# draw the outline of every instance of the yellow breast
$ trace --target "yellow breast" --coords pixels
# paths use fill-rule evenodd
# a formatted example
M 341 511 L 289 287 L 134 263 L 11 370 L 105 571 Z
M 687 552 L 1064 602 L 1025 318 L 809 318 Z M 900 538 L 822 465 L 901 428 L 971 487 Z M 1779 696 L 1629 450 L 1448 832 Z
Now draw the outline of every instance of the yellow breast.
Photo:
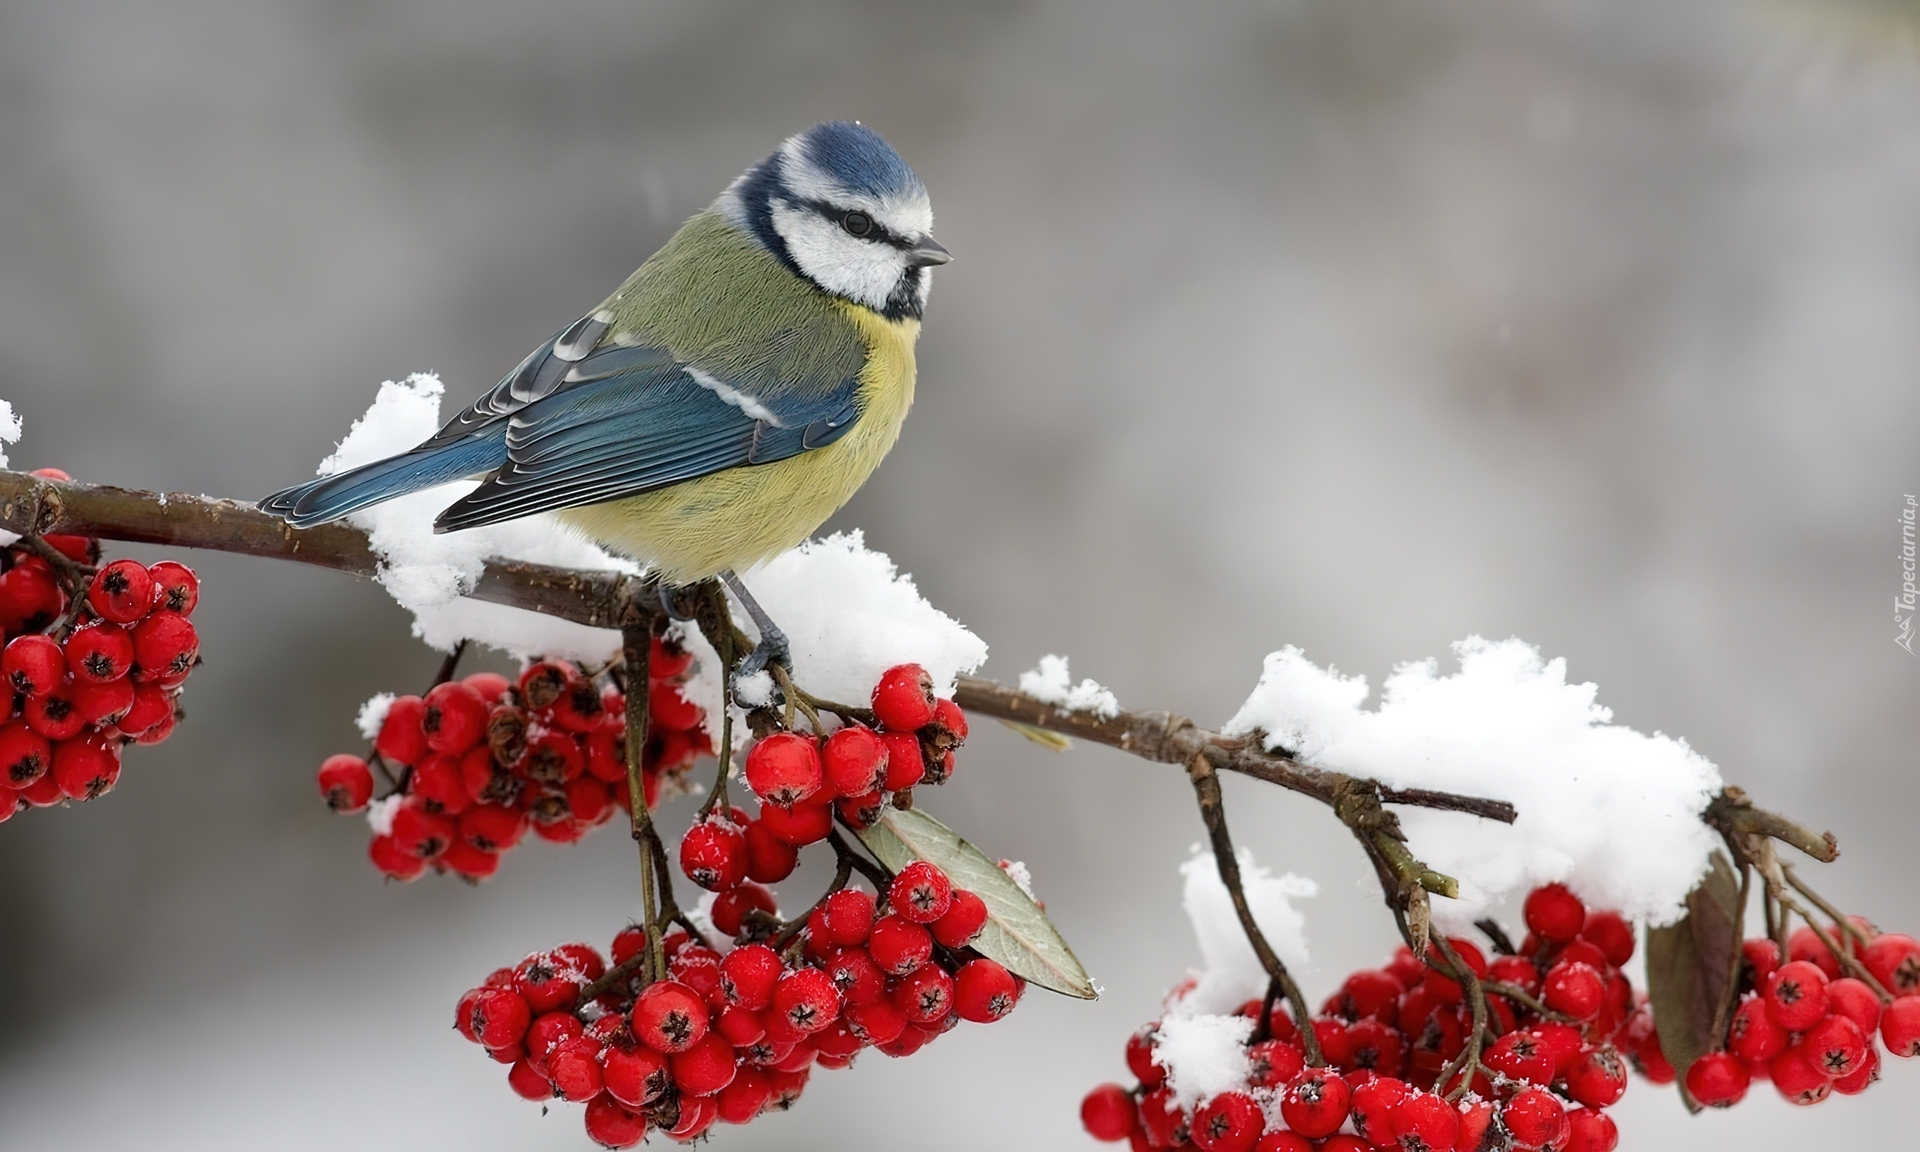
M 559 516 L 610 549 L 654 566 L 673 584 L 693 583 L 727 569 L 743 569 L 785 551 L 805 540 L 861 487 L 894 444 L 913 398 L 918 320 L 891 321 L 860 305 L 835 301 L 861 331 L 869 350 L 859 383 L 859 418 L 851 430 L 834 443 L 773 463 L 738 467 L 622 500 L 565 510 Z

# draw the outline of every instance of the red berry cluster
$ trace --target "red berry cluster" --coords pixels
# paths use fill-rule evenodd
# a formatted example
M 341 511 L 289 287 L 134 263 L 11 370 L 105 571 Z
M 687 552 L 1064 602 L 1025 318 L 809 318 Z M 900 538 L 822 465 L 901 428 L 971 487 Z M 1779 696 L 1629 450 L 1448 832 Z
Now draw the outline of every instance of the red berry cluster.
M 1134 1150 L 1199 1148 L 1205 1152 L 1365 1152 L 1371 1149 L 1429 1152 L 1499 1149 L 1606 1152 L 1617 1145 L 1616 1127 L 1603 1111 L 1624 1095 L 1628 1064 L 1620 1049 L 1634 1016 L 1634 993 L 1619 969 L 1635 951 L 1633 929 L 1614 911 L 1589 911 L 1564 887 L 1552 885 L 1534 891 L 1524 904 L 1529 933 L 1518 954 L 1487 958 L 1470 940 L 1449 938 L 1450 947 L 1484 984 L 1488 1027 L 1498 1037 L 1483 1050 L 1480 1069 L 1456 1100 L 1457 1074 L 1439 1080 L 1467 1045 L 1473 1026 L 1467 993 L 1435 950 L 1425 964 L 1403 946 L 1385 968 L 1352 973 L 1311 1022 L 1328 1066 L 1308 1067 L 1296 1024 L 1283 1004 L 1272 1008 L 1266 1037 L 1247 1046 L 1251 1072 L 1243 1090 L 1222 1092 L 1189 1111 L 1176 1106 L 1165 1067 L 1155 1061 L 1158 1021 L 1129 1039 L 1125 1057 L 1138 1086 L 1100 1085 L 1082 1101 L 1084 1127 L 1099 1140 L 1130 1141 Z M 1238 1013 L 1258 1021 L 1263 1003 L 1250 1000 Z M 1500 994 L 1502 984 L 1521 995 Z
M 1864 944 L 1844 930 L 1833 948 L 1813 928 L 1803 927 L 1790 937 L 1785 957 L 1776 942 L 1762 938 L 1743 942 L 1742 998 L 1733 1014 L 1724 1048 L 1701 1057 L 1686 1071 L 1686 1089 L 1700 1104 L 1725 1108 L 1741 1101 L 1753 1080 L 1770 1080 L 1785 1100 L 1798 1105 L 1813 1105 L 1835 1093 L 1854 1096 L 1878 1078 L 1879 1056 L 1873 1041 L 1877 1032 L 1889 1053 L 1904 1057 L 1920 1056 L 1920 942 L 1903 934 L 1880 934 L 1862 919 L 1853 918 Z M 1885 1002 L 1872 983 L 1843 973 L 1852 964 L 1865 971 L 1892 999 Z
M 798 848 L 826 839 L 837 816 L 853 829 L 870 827 L 890 800 L 897 807 L 911 807 L 911 789 L 922 783 L 942 785 L 953 773 L 956 749 L 965 741 L 968 729 L 964 714 L 951 699 L 935 697 L 928 674 L 916 663 L 888 668 L 872 693 L 872 712 L 878 728 L 854 723 L 821 738 L 790 731 L 775 732 L 758 741 L 747 754 L 743 775 L 761 803 L 759 818 L 745 822 L 736 834 L 745 838 L 745 857 L 755 865 L 747 874 L 763 884 L 782 880 L 792 871 Z M 688 853 L 729 852 L 731 837 L 705 834 L 697 826 L 682 843 L 681 856 L 689 875 L 705 887 L 716 888 L 696 871 Z
M 119 777 L 124 744 L 158 744 L 170 736 L 179 717 L 178 699 L 183 683 L 198 661 L 199 641 L 189 617 L 198 601 L 198 579 L 190 568 L 168 560 L 149 566 L 127 558 L 100 565 L 98 540 L 78 536 L 52 535 L 41 538 L 54 557 L 21 543 L 0 552 L 0 627 L 6 635 L 0 670 L 11 690 L 9 711 L 0 726 L 0 823 L 29 808 L 88 800 L 112 790 Z M 58 469 L 39 469 L 33 475 L 60 480 L 71 479 Z
M 566 944 L 495 972 L 460 999 L 455 1027 L 509 1067 L 508 1082 L 523 1098 L 584 1103 L 586 1133 L 605 1148 L 632 1148 L 652 1129 L 686 1143 L 720 1122 L 743 1124 L 799 1098 L 813 1067 L 844 1068 L 867 1046 L 894 1057 L 908 1056 L 963 1020 L 989 1024 L 1013 1010 L 1024 982 L 967 947 L 986 921 L 986 906 L 931 865 L 918 861 L 895 876 L 881 904 L 859 888 L 840 888 L 822 899 L 800 925 L 782 926 L 768 896 L 760 917 L 714 910 L 715 924 L 736 937 L 723 953 L 677 929 L 662 940 L 666 977 L 648 984 L 640 977 L 648 937 L 635 926 L 613 940 L 611 972 L 599 953 L 584 944 Z
M 390 782 L 386 829 L 375 834 L 368 852 L 373 864 L 390 879 L 413 880 L 430 866 L 478 882 L 497 871 L 501 855 L 518 845 L 528 830 L 546 841 L 572 843 L 628 806 L 625 695 L 617 685 L 570 663 L 543 659 L 524 669 L 516 683 L 486 671 L 438 684 L 422 696 L 404 696 L 391 701 L 369 759 L 344 753 L 327 758 L 317 774 L 320 792 L 336 813 L 360 812 L 373 800 L 376 766 Z M 678 645 L 655 638 L 650 659 L 648 745 L 643 754 L 643 788 L 649 809 L 657 804 L 663 780 L 678 778 L 699 756 L 712 754 L 699 709 L 679 693 L 693 657 Z

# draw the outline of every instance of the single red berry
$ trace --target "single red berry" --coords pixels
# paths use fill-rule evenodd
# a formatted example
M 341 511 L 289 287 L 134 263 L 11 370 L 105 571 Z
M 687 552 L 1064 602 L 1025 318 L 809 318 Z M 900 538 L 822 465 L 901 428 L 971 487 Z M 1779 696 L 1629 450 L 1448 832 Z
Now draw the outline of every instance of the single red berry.
M 1540 988 L 1541 977 L 1531 960 L 1522 956 L 1498 956 L 1489 963 L 1489 975 L 1491 979 L 1513 985 L 1536 997 Z
M 1590 1020 L 1599 1013 L 1604 1003 L 1605 983 L 1600 973 L 1587 964 L 1562 960 L 1549 970 L 1543 982 L 1542 999 L 1549 1008 L 1578 1020 Z
M 526 999 L 535 1014 L 543 1014 L 574 1004 L 580 988 L 587 981 L 577 965 L 553 951 L 532 953 L 514 968 L 516 990 Z
M 375 749 L 381 757 L 391 762 L 409 766 L 417 764 L 425 758 L 429 749 L 422 727 L 425 713 L 425 702 L 419 697 L 410 695 L 397 697 L 390 703 L 375 742 Z
M 655 1101 L 672 1086 L 672 1078 L 667 1057 L 644 1045 L 610 1046 L 601 1055 L 603 1082 L 608 1096 L 630 1108 L 641 1108 Z
M 456 839 L 448 846 L 439 859 L 440 864 L 471 883 L 477 883 L 491 877 L 498 869 L 500 861 L 496 853 L 481 850 L 460 839 Z
M 569 732 L 585 734 L 596 729 L 607 716 L 606 705 L 600 689 L 590 681 L 582 678 L 573 680 L 566 686 L 547 711 L 547 718 L 554 725 Z
M 1139 1100 L 1139 1117 L 1147 1143 L 1154 1148 L 1175 1148 L 1188 1142 L 1188 1121 L 1186 1115 L 1175 1102 L 1170 1087 L 1163 1086 L 1147 1092 Z
M 670 680 L 684 673 L 692 664 L 693 654 L 679 638 L 655 636 L 651 640 L 648 668 L 649 678 L 656 680 Z
M 43 808 L 66 803 L 66 799 L 50 770 L 36 781 L 16 792 L 19 801 L 32 808 Z
M 358 756 L 338 754 L 325 759 L 319 771 L 318 781 L 321 792 L 332 810 L 339 813 L 350 813 L 362 811 L 370 800 L 373 788 L 373 777 L 367 762 Z M 5 732 L 0 729 L 0 747 L 4 744 Z
M 77 801 L 89 800 L 110 791 L 118 780 L 121 765 L 119 745 L 95 736 L 82 736 L 59 742 L 52 750 L 51 775 L 67 798 Z
M 1407 1043 L 1402 1034 L 1377 1018 L 1365 1017 L 1348 1027 L 1346 1056 L 1341 1066 L 1344 1070 L 1368 1070 L 1384 1075 L 1392 1075 L 1401 1071 Z
M 912 1024 L 932 1024 L 945 1018 L 953 1011 L 955 988 L 954 979 L 936 965 L 928 964 L 920 967 L 899 981 L 892 991 L 892 999 Z
M 935 939 L 946 948 L 956 949 L 968 946 L 979 936 L 988 918 L 988 909 L 983 899 L 971 891 L 956 888 L 951 891 L 951 901 L 947 911 L 928 927 Z
M 1777 1023 L 1790 1032 L 1805 1031 L 1827 1014 L 1826 974 L 1813 964 L 1805 961 L 1793 961 L 1781 966 L 1769 979 L 1767 994 L 1768 1009 Z
M 716 1096 L 719 1120 L 724 1123 L 746 1124 L 767 1109 L 772 1099 L 772 1084 L 768 1075 L 755 1067 L 743 1065 L 738 1070 L 731 1083 Z
M 1883 1042 L 1891 1054 L 1903 1057 L 1920 1056 L 1920 997 L 1901 997 L 1886 1007 L 1882 1015 L 1880 1030 Z
M 22 714 L 25 723 L 32 731 L 51 741 L 58 742 L 77 737 L 86 726 L 85 718 L 78 709 L 71 684 L 61 684 L 27 698 Z
M 414 880 L 425 871 L 426 861 L 416 855 L 402 851 L 390 835 L 381 835 L 372 839 L 369 845 L 369 857 L 374 866 L 388 878 L 404 882 Z
M 1561 1152 L 1614 1152 L 1618 1144 L 1618 1135 L 1616 1125 L 1605 1113 L 1587 1108 L 1580 1108 L 1568 1112 L 1569 1139 Z
M 1391 1148 L 1395 1140 L 1391 1115 L 1394 1108 L 1411 1094 L 1412 1088 L 1402 1080 L 1383 1075 L 1352 1086 L 1350 1104 L 1352 1125 L 1361 1138 L 1380 1148 Z M 1263 1084 L 1268 1078 L 1261 1077 Z
M 869 1003 L 885 995 L 887 988 L 887 978 L 864 948 L 840 948 L 825 959 L 823 969 L 833 981 L 842 998 L 843 1004 Z
M 415 769 L 408 788 L 409 794 L 428 810 L 454 816 L 464 811 L 472 802 L 460 773 L 459 762 L 456 758 L 436 752 L 429 753 Z
M 554 1095 L 553 1087 L 544 1074 L 535 1071 L 527 1060 L 522 1057 L 509 1068 L 508 1082 L 513 1091 L 524 1099 L 539 1101 L 551 1100 Z
M 932 722 L 936 740 L 947 750 L 964 745 L 969 730 L 964 711 L 951 699 L 942 697 L 935 700 L 935 714 Z
M 1776 944 L 1771 939 L 1759 938 L 1742 941 L 1742 974 L 1747 986 L 1764 994 L 1771 976 L 1783 962 Z
M 1565 1107 L 1554 1095 L 1540 1088 L 1526 1088 L 1515 1094 L 1507 1103 L 1501 1115 L 1502 1121 L 1516 1144 L 1526 1148 L 1545 1148 L 1563 1139 L 1568 1127 Z
M 806 803 L 798 804 L 789 809 L 770 803 L 762 807 L 758 822 L 777 840 L 797 848 L 825 840 L 832 829 L 833 812 L 831 806 Z
M 1264 1116 L 1258 1104 L 1244 1092 L 1230 1091 L 1217 1094 L 1197 1110 L 1190 1126 L 1190 1140 L 1205 1152 L 1251 1152 L 1260 1137 L 1264 1124 Z
M 1853 1072 L 1832 1082 L 1834 1092 L 1841 1095 L 1849 1096 L 1859 1094 L 1879 1078 L 1879 1058 L 1877 1052 L 1870 1044 L 1866 1049 L 1864 1058 Z
M 1849 977 L 1831 981 L 1827 987 L 1829 1013 L 1848 1017 L 1870 1038 L 1879 1025 L 1882 1006 L 1876 993 L 1863 981 Z
M 718 1118 L 718 1107 L 715 1098 L 687 1095 L 680 1098 L 678 1121 L 665 1132 L 670 1139 L 683 1144 L 690 1144 L 708 1130 Z
M 1142 1087 L 1149 1090 L 1159 1087 L 1166 1080 L 1166 1069 L 1153 1060 L 1157 1038 L 1157 1029 L 1150 1024 L 1140 1028 L 1129 1037 L 1125 1049 L 1125 1060 L 1129 1070 Z
M 885 808 L 886 794 L 877 788 L 861 795 L 844 797 L 835 801 L 834 808 L 841 820 L 856 831 L 871 827 L 878 820 Z
M 113 623 L 97 622 L 76 630 L 64 644 L 68 670 L 75 680 L 103 683 L 125 677 L 132 668 L 135 657 L 135 639 L 123 628 Z
M 1563 885 L 1555 883 L 1543 886 L 1532 891 L 1525 900 L 1523 914 L 1528 928 L 1543 940 L 1557 944 L 1565 944 L 1579 936 L 1586 921 L 1586 910 L 1582 902 Z
M 197 605 L 199 590 L 199 580 L 192 569 L 180 563 L 168 560 L 158 562 L 147 569 L 152 589 L 151 609 L 156 610 L 171 611 L 187 617 Z
M 136 694 L 135 686 L 129 678 L 122 678 L 102 683 L 81 680 L 71 683 L 71 691 L 74 708 L 86 724 L 99 729 L 115 726 L 132 708 Z
M 436 859 L 455 838 L 457 829 L 450 818 L 441 814 L 427 811 L 422 805 L 411 801 L 402 803 L 395 811 L 390 833 L 396 847 L 401 851 L 424 860 Z
M 1839 962 L 1820 934 L 1810 927 L 1803 926 L 1792 933 L 1789 939 L 1788 961 L 1803 961 L 1814 964 L 1831 980 L 1836 979 L 1841 975 Z
M 708 1006 L 696 992 L 685 984 L 669 980 L 650 984 L 636 999 L 631 1016 L 631 1027 L 636 1038 L 657 1051 L 668 1054 L 685 1051 L 706 1034 L 709 1022 Z
M 1443 1098 L 1426 1092 L 1412 1092 L 1394 1105 L 1390 1112 L 1391 1130 L 1397 1146 L 1404 1152 L 1452 1152 L 1460 1127 L 1460 1117 L 1453 1105 Z
M 979 958 L 964 964 L 954 976 L 954 1010 L 962 1019 L 977 1023 L 990 1023 L 1000 1019 L 1012 1011 L 1018 1000 L 1019 994 L 1015 979 L 1004 966 L 991 959 Z
M 11 634 L 39 632 L 58 619 L 66 605 L 66 598 L 57 581 L 45 566 L 22 564 L 0 576 L 0 628 Z
M 866 944 L 876 917 L 875 903 L 872 896 L 860 889 L 843 888 L 828 895 L 822 905 L 826 942 L 842 947 L 857 947 Z
M 1866 1059 L 1869 1043 L 1867 1036 L 1853 1020 L 1841 1015 L 1829 1015 L 1807 1031 L 1801 1042 L 1803 1053 L 1810 1063 L 1830 1079 L 1844 1078 L 1857 1070 Z
M 716 814 L 693 826 L 682 836 L 679 848 L 679 862 L 683 872 L 698 885 L 709 890 L 722 891 L 734 887 L 746 878 L 748 860 L 745 837 L 741 828 L 722 815 Z
M 1555 1076 L 1563 1075 L 1578 1057 L 1584 1045 L 1584 1039 L 1581 1030 L 1572 1026 L 1553 1021 L 1540 1021 L 1532 1026 L 1531 1030 L 1553 1061 Z
M 887 750 L 887 763 L 882 786 L 888 792 L 897 792 L 914 787 L 924 779 L 926 771 L 924 757 L 918 736 L 911 732 L 884 731 L 879 735 Z
M 792 732 L 779 732 L 753 745 L 746 758 L 745 775 L 748 785 L 766 804 L 788 809 L 815 796 L 823 787 L 824 771 L 816 744 L 812 739 Z
M 888 748 L 878 733 L 862 725 L 854 724 L 833 733 L 821 747 L 821 760 L 828 787 L 839 796 L 858 796 L 878 789 L 884 781 L 888 762 Z
M 41 779 L 52 767 L 53 747 L 50 741 L 27 726 L 23 720 L 15 719 L 0 726 L 0 786 L 16 790 L 23 789 Z
M 1080 1114 L 1083 1126 L 1095 1139 L 1107 1142 L 1125 1141 L 1139 1130 L 1138 1109 L 1131 1094 L 1119 1084 L 1105 1083 L 1090 1091 L 1081 1103 Z
M 670 1060 L 674 1082 L 681 1092 L 696 1097 L 709 1097 L 719 1092 L 732 1082 L 737 1068 L 735 1049 L 722 1036 L 710 1031 L 685 1052 L 673 1055 Z
M 432 687 L 424 699 L 425 710 L 421 724 L 431 751 L 449 754 L 463 753 L 478 744 L 485 734 L 490 709 L 477 690 L 460 681 L 449 681 Z
M 1516 1031 L 1505 1034 L 1487 1048 L 1482 1058 L 1486 1066 L 1507 1077 L 1539 1085 L 1549 1084 L 1555 1077 L 1554 1058 L 1538 1035 L 1531 1031 Z
M 1464 990 L 1458 982 L 1429 967 L 1422 978 L 1422 986 L 1436 1004 L 1458 1004 L 1464 1001 Z M 1472 942 L 1461 938 L 1448 938 L 1456 954 L 1477 976 L 1484 977 L 1489 971 L 1483 954 Z M 1430 958 L 1437 964 L 1444 966 L 1448 963 L 1437 948 L 1429 947 Z
M 522 671 L 517 683 L 519 695 L 527 707 L 541 711 L 551 708 L 557 699 L 579 679 L 578 673 L 570 664 L 556 661 L 537 661 Z
M 1280 1097 L 1280 1111 L 1289 1128 L 1303 1136 L 1313 1139 L 1325 1138 L 1337 1130 L 1348 1116 L 1351 1097 L 1351 1091 L 1345 1080 L 1331 1070 L 1322 1068 L 1307 1068 L 1290 1083 Z
M 951 885 L 945 874 L 936 866 L 924 860 L 917 860 L 908 864 L 896 874 L 888 893 L 889 902 L 896 914 L 913 923 L 925 925 L 936 921 L 948 911 L 951 905 Z
M 798 848 L 775 836 L 762 821 L 754 820 L 747 824 L 744 830 L 747 853 L 747 874 L 750 879 L 767 884 L 776 883 L 788 877 L 797 865 Z
M 773 995 L 772 1010 L 796 1030 L 808 1034 L 827 1028 L 838 1017 L 840 1002 L 839 994 L 830 977 L 818 969 L 803 968 L 787 972 L 777 983 Z
M 743 1008 L 730 1006 L 723 1009 L 710 1026 L 736 1048 L 749 1048 L 766 1038 L 766 1027 L 761 1015 Z
M 698 728 L 705 716 L 699 704 L 685 698 L 679 685 L 656 680 L 650 683 L 648 702 L 652 723 L 665 730 L 684 732 Z
M 1600 949 L 1608 963 L 1616 967 L 1622 967 L 1631 959 L 1635 950 L 1635 936 L 1633 926 L 1615 910 L 1598 910 L 1589 912 L 1580 937 Z
M 1706 1107 L 1725 1108 L 1737 1103 L 1745 1096 L 1751 1080 L 1750 1070 L 1744 1062 L 1727 1052 L 1712 1052 L 1701 1057 L 1689 1068 L 1686 1078 L 1687 1091 L 1695 1101 Z
M 483 987 L 474 991 L 461 1028 L 474 1040 L 489 1049 L 502 1049 L 522 1042 L 533 1016 L 526 1000 L 515 990 L 496 987 Z
M 734 948 L 721 962 L 721 989 L 728 1003 L 756 1012 L 763 1010 L 771 1004 L 775 987 L 783 971 L 783 966 L 778 954 L 766 944 L 750 944 Z
M 1575 1101 L 1590 1108 L 1606 1108 L 1617 1102 L 1624 1095 L 1627 1085 L 1627 1070 L 1625 1061 L 1611 1044 L 1586 1047 L 1565 1073 L 1567 1092 Z
M 1876 936 L 1861 950 L 1861 963 L 1895 997 L 1905 997 L 1920 994 L 1920 941 L 1903 934 L 1889 933 Z
M 905 1013 L 889 999 L 884 996 L 865 1003 L 847 1003 L 843 1009 L 843 1015 L 850 1031 L 866 1043 L 877 1047 L 896 1041 L 907 1028 L 908 1022 Z
M 133 700 L 126 713 L 116 723 L 123 733 L 136 736 L 174 719 L 176 709 L 173 695 L 158 685 L 135 685 Z
M 556 1043 L 546 1057 L 547 1074 L 559 1095 L 570 1101 L 579 1102 L 590 1100 L 599 1095 L 604 1086 L 601 1068 L 598 1058 L 599 1044 L 590 1038 L 582 1035 Z
M 1804 1106 L 1818 1103 L 1830 1096 L 1834 1083 L 1809 1061 L 1797 1046 L 1780 1053 L 1768 1064 L 1768 1077 L 1782 1097 L 1791 1103 Z
M 523 811 L 494 804 L 480 804 L 472 806 L 460 816 L 456 833 L 462 841 L 479 850 L 498 854 L 516 847 L 527 831 L 529 820 Z
M 199 642 L 195 628 L 186 617 L 178 613 L 161 611 L 152 613 L 132 628 L 134 677 L 141 682 L 172 682 L 185 678 L 199 656 Z
M 29 696 L 47 691 L 61 683 L 66 673 L 66 655 L 52 637 L 37 632 L 16 637 L 8 643 L 0 660 L 0 668 L 13 692 Z
M 1297 1046 L 1287 1041 L 1271 1039 L 1249 1046 L 1248 1053 L 1251 1070 L 1250 1082 L 1257 1087 L 1278 1088 L 1291 1081 L 1304 1067 L 1304 1055 Z M 1375 1081 L 1382 1082 L 1389 1078 L 1377 1077 Z
M 648 1123 L 644 1116 L 626 1107 L 604 1094 L 589 1100 L 584 1113 L 585 1130 L 590 1139 L 602 1147 L 610 1149 L 625 1149 L 637 1146 L 647 1134 Z
M 133 560 L 121 559 L 106 565 L 96 572 L 87 592 L 88 605 L 97 617 L 115 624 L 131 624 L 145 617 L 154 606 L 155 600 L 154 582 L 146 567 Z
M 1788 1046 L 1789 1034 L 1774 1019 L 1768 1010 L 1766 1000 L 1750 995 L 1740 1002 L 1731 1019 L 1727 1047 L 1732 1054 L 1751 1065 L 1759 1065 L 1771 1060 Z
M 872 704 L 876 717 L 883 726 L 895 732 L 910 732 L 918 730 L 934 719 L 936 705 L 931 679 L 923 668 L 916 664 L 902 664 L 886 670 L 873 691 Z

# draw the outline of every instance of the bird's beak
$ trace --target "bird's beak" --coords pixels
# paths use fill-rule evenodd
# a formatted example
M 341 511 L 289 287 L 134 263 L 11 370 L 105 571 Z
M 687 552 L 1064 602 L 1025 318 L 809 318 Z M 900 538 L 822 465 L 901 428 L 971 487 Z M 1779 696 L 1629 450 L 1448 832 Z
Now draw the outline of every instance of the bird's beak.
M 913 248 L 907 252 L 909 267 L 922 267 L 943 265 L 951 261 L 952 257 L 946 248 L 928 236 L 917 242 Z

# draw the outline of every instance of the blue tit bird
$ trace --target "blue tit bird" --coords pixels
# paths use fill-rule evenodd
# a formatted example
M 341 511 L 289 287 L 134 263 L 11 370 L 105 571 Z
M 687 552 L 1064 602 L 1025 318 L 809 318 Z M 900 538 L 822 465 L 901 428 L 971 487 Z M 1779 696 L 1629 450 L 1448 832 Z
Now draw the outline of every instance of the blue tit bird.
M 895 442 L 914 395 L 916 342 L 934 268 L 951 257 L 931 236 L 932 212 L 924 184 L 881 136 L 856 122 L 833 121 L 801 131 L 734 181 L 709 207 L 689 220 L 608 298 L 536 349 L 498 384 L 411 451 L 277 492 L 258 505 L 297 528 L 322 524 L 399 496 L 465 478 L 483 481 L 437 516 L 434 530 L 447 533 L 551 510 L 607 549 L 647 565 L 669 586 L 722 577 L 755 621 L 763 637 L 740 671 L 787 659 L 784 639 L 734 573 L 801 543 L 860 488 Z

